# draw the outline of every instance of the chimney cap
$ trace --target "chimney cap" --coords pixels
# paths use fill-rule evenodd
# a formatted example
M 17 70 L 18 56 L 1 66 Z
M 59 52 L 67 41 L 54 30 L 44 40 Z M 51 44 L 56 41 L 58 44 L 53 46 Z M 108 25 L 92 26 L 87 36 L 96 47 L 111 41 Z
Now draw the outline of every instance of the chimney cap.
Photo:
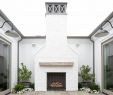
M 57 14 L 62 15 L 66 15 L 67 2 L 47 2 L 45 3 L 46 7 L 46 14 L 55 15 Z

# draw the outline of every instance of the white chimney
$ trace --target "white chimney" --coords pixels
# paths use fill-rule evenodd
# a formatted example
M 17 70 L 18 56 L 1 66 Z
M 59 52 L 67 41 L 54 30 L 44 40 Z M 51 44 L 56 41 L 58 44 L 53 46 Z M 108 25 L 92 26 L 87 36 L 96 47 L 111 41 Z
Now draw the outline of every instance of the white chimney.
M 67 28 L 67 16 L 66 11 L 67 3 L 46 3 L 46 13 L 47 11 L 46 16 L 46 27 L 47 25 L 46 38 L 47 44 L 48 46 L 52 46 L 52 48 L 58 48 L 60 45 L 60 48 L 65 45 L 67 45 L 67 36 L 66 34 L 67 30 L 66 32 Z
M 44 5 L 46 5 L 46 15 L 45 19 L 46 21 L 46 42 L 45 47 L 44 47 L 38 51 L 36 56 L 35 59 L 35 90 L 38 91 L 47 91 L 47 72 L 65 72 L 66 74 L 66 91 L 74 91 L 78 90 L 78 57 L 76 53 L 70 48 L 67 42 L 67 34 L 66 36 L 67 28 L 67 16 L 66 11 L 67 3 L 65 2 L 48 2 Z
M 66 12 L 67 4 L 66 2 L 47 2 L 46 4 L 45 2 L 46 8 L 46 18 L 45 16 L 46 24 L 46 44 L 44 48 L 39 52 L 38 52 L 37 56 L 39 56 L 36 58 L 40 59 L 39 58 L 45 59 L 44 58 L 49 60 L 50 58 L 50 62 L 51 61 L 55 60 L 60 62 L 61 60 L 64 61 L 72 59 L 73 61 L 73 57 L 75 60 L 75 56 L 76 57 L 74 52 L 73 51 L 69 46 L 67 42 L 67 34 L 66 36 L 67 28 L 67 16 Z

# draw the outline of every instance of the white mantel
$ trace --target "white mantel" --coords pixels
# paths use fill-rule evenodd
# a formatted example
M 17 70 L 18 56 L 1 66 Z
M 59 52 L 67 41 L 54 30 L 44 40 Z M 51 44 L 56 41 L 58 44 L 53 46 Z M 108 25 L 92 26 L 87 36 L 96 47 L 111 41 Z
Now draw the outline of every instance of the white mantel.
M 73 66 L 74 62 L 39 62 L 40 66 L 60 66 L 58 67 L 65 66 L 63 67 L 69 66 Z

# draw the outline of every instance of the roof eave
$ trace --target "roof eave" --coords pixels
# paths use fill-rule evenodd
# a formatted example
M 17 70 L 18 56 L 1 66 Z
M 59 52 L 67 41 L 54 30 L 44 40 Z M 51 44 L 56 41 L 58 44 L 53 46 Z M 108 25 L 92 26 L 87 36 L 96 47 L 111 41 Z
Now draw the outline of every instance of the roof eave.
M 106 19 L 105 17 L 105 20 L 100 23 L 99 26 L 98 25 L 96 29 L 94 29 L 94 31 L 89 35 L 90 39 L 101 27 L 101 25 L 105 25 L 107 20 L 108 22 L 112 17 L 113 19 L 113 13 L 112 11 Z
M 24 37 L 23 34 L 17 29 L 16 26 L 12 23 L 6 15 L 0 10 L 0 15 L 5 21 L 10 21 L 10 22 L 7 22 L 9 25 L 12 26 L 11 24 L 12 23 L 13 24 L 13 29 L 21 36 L 22 39 Z M 11 22 L 11 23 L 10 22 Z

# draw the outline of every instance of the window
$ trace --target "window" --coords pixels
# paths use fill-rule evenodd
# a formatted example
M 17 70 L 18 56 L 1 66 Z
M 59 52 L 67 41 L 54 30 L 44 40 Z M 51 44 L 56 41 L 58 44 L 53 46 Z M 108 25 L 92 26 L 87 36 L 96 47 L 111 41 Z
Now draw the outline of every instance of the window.
M 10 87 L 10 44 L 1 39 L 0 40 L 0 93 L 3 91 L 5 91 L 9 89 Z
M 113 41 L 111 41 L 107 43 L 103 46 L 103 75 L 104 85 L 104 89 L 110 91 L 112 91 L 113 93 Z

